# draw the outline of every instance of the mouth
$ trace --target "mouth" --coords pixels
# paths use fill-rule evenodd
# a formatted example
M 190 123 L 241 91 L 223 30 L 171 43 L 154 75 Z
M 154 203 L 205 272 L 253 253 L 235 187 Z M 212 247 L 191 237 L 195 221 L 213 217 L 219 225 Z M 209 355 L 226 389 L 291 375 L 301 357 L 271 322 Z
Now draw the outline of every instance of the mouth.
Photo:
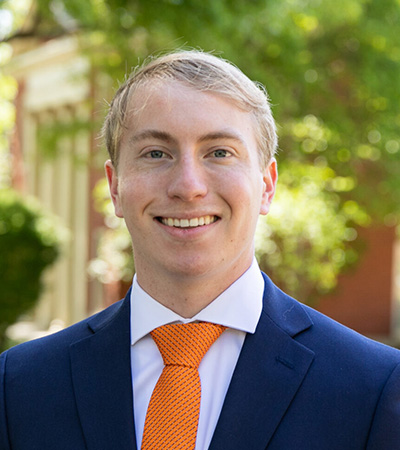
M 188 219 L 182 219 L 166 217 L 156 217 L 157 220 L 164 225 L 172 227 L 181 228 L 195 228 L 200 226 L 209 225 L 219 220 L 219 216 L 209 215 L 205 215 L 207 216 L 196 217 Z

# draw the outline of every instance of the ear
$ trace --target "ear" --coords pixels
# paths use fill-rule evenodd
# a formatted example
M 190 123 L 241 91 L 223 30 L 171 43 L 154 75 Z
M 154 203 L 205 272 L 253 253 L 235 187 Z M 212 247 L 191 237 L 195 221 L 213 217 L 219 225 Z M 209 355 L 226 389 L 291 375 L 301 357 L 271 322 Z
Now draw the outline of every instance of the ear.
M 265 215 L 269 213 L 270 207 L 275 194 L 276 187 L 278 176 L 277 165 L 277 161 L 273 157 L 263 172 L 263 182 L 264 186 L 261 204 L 260 209 L 260 214 Z
M 114 207 L 116 216 L 122 218 L 123 218 L 123 214 L 121 204 L 119 193 L 119 187 L 118 176 L 117 171 L 110 160 L 107 160 L 105 164 L 105 170 L 111 197 Z

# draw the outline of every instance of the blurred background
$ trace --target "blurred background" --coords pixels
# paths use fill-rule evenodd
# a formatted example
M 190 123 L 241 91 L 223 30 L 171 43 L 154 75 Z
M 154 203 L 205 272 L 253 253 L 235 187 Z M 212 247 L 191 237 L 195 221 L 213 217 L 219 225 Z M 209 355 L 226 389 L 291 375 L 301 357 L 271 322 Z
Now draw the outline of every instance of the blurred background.
M 268 218 L 260 220 L 256 237 L 257 259 L 276 284 L 293 296 L 366 335 L 396 346 L 400 344 L 400 135 L 400 0 L 0 0 L 0 346 L 4 347 L 61 329 L 123 297 L 134 271 L 129 238 L 123 223 L 113 216 L 102 169 L 107 154 L 98 133 L 114 92 L 129 72 L 149 55 L 181 48 L 201 48 L 231 60 L 252 79 L 264 83 L 270 96 L 280 138 L 278 158 L 280 174 L 276 198 Z

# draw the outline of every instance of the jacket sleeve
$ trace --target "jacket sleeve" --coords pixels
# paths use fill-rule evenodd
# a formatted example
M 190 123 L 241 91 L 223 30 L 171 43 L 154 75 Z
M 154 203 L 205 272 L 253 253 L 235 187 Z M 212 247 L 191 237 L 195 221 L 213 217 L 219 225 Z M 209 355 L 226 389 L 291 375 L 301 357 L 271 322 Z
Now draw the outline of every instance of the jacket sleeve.
M 400 450 L 400 364 L 398 364 L 392 372 L 383 389 L 377 406 L 371 428 L 369 440 L 366 450 Z
M 3 353 L 0 357 L 0 450 L 10 450 L 10 448 L 7 423 L 5 389 L 6 388 L 5 383 L 5 369 L 6 363 L 7 353 Z

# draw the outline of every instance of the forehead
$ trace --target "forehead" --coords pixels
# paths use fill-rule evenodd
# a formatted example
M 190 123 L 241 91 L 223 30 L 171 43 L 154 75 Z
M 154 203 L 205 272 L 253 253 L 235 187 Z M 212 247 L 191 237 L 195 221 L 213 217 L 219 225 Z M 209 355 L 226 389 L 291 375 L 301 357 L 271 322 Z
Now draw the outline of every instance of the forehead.
M 239 102 L 226 95 L 210 90 L 201 90 L 180 81 L 151 79 L 137 86 L 131 93 L 128 101 L 126 114 L 127 122 L 127 128 L 137 127 L 143 120 L 156 121 L 165 115 L 172 121 L 180 120 L 185 123 L 194 119 L 199 120 L 213 117 L 217 122 L 236 123 L 239 116 L 243 121 L 252 123 L 253 132 L 256 124 L 255 116 L 241 106 Z

